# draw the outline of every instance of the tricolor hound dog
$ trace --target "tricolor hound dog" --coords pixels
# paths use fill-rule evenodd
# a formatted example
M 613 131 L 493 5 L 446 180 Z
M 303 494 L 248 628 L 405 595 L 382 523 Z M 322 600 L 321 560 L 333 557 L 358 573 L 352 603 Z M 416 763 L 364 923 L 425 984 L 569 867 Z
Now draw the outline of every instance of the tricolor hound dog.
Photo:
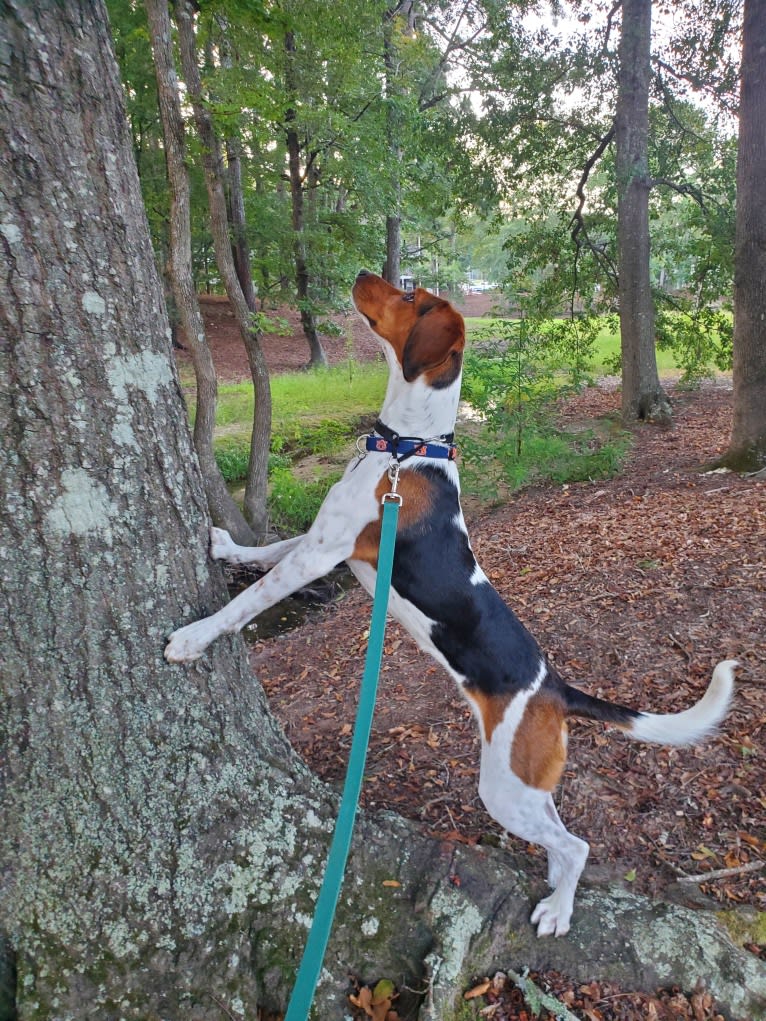
M 588 843 L 568 833 L 557 813 L 552 796 L 566 762 L 566 717 L 582 717 L 614 724 L 636 739 L 677 745 L 693 743 L 710 733 L 725 715 L 732 693 L 735 660 L 718 664 L 703 698 L 683 713 L 665 715 L 640 712 L 590 696 L 566 684 L 548 662 L 533 637 L 500 598 L 473 556 L 460 504 L 458 472 L 451 443 L 459 399 L 465 334 L 463 319 L 448 302 L 420 288 L 408 293 L 363 270 L 352 287 L 354 304 L 380 342 L 390 371 L 386 395 L 374 433 L 366 441 L 367 450 L 352 460 L 341 481 L 331 488 L 308 534 L 260 548 L 238 547 L 224 530 L 212 529 L 211 556 L 234 563 L 251 564 L 269 572 L 213 615 L 174 632 L 164 654 L 171 663 L 194 660 L 220 635 L 235 633 L 260 612 L 346 560 L 367 592 L 374 592 L 383 495 L 391 488 L 386 474 L 393 457 L 401 462 L 398 490 L 402 497 L 389 610 L 419 644 L 450 672 L 473 709 L 481 732 L 480 796 L 490 815 L 508 832 L 546 848 L 551 894 L 536 906 L 531 918 L 541 936 L 568 932 L 576 887 L 589 851 Z

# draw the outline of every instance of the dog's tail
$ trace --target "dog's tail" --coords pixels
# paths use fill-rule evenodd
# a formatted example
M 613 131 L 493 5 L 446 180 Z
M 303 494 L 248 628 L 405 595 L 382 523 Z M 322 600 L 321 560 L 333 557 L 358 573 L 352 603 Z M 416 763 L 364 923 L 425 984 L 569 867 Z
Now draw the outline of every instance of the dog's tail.
M 690 708 L 675 714 L 657 714 L 633 710 L 589 695 L 568 685 L 563 686 L 567 716 L 581 717 L 613 724 L 626 732 L 630 737 L 643 741 L 673 745 L 687 745 L 695 743 L 713 732 L 726 714 L 732 697 L 734 684 L 734 668 L 738 665 L 737 661 L 729 660 L 720 663 L 715 667 L 709 687 L 701 699 Z

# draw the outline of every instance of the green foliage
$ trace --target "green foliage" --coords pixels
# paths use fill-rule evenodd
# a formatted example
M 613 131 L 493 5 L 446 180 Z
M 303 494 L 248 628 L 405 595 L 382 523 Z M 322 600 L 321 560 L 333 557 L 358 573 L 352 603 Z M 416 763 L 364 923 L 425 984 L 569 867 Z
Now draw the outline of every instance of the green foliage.
M 554 425 L 555 407 L 540 408 L 537 419 L 528 423 L 522 448 L 520 453 L 515 436 L 499 432 L 467 436 L 461 442 L 461 472 L 464 491 L 487 501 L 496 501 L 502 493 L 547 480 L 560 484 L 611 477 L 619 471 L 629 445 L 629 437 L 610 422 L 597 423 L 593 429 L 570 432 Z
M 583 336 L 555 329 L 557 324 L 547 324 L 549 337 L 543 328 L 532 329 L 528 321 L 498 320 L 493 340 L 470 347 L 466 360 L 463 396 L 480 413 L 481 425 L 462 440 L 462 475 L 466 490 L 484 499 L 496 499 L 500 492 L 545 479 L 561 483 L 609 476 L 618 471 L 627 446 L 627 435 L 617 430 L 608 422 L 587 430 L 570 431 L 555 425 L 555 401 L 563 392 L 562 383 L 556 380 L 549 358 L 551 351 L 569 351 L 574 336 L 580 359 L 579 378 L 584 374 L 586 348 L 592 350 L 599 328 L 599 323 L 589 323 Z
M 556 392 L 552 372 L 544 360 L 545 343 L 539 332 L 533 332 L 527 320 L 498 319 L 494 325 L 492 336 L 483 341 L 479 338 L 466 355 L 464 372 L 463 395 L 481 415 L 489 432 L 513 435 L 517 456 L 521 455 L 526 427 L 534 420 L 539 408 Z
M 672 351 L 679 365 L 683 369 L 682 382 L 693 387 L 703 378 L 713 376 L 713 365 L 722 370 L 731 369 L 733 330 L 732 316 L 728 311 L 706 307 L 696 308 L 689 302 L 677 301 L 675 311 L 664 310 L 659 313 L 656 320 L 657 343 L 660 349 Z
M 344 419 L 322 419 L 317 422 L 307 423 L 296 420 L 291 424 L 284 422 L 279 431 L 275 431 L 272 436 L 271 448 L 274 453 L 289 454 L 294 457 L 334 453 L 352 438 L 351 433 L 355 434 L 360 430 L 353 427 L 358 424 L 344 417 Z
M 508 309 L 552 324 L 538 329 L 529 346 L 578 385 L 587 380 L 593 359 L 604 367 L 596 317 L 616 308 L 616 192 L 613 145 L 589 162 L 612 125 L 617 32 L 609 32 L 600 5 L 574 4 L 576 18 L 563 32 L 557 22 L 534 26 L 522 17 L 528 5 L 436 0 L 415 5 L 413 16 L 383 0 L 329 0 L 325 3 L 202 0 L 197 23 L 205 91 L 220 137 L 241 151 L 249 246 L 258 292 L 265 307 L 295 301 L 296 234 L 290 193 L 286 136 L 288 123 L 297 131 L 304 220 L 300 235 L 309 277 L 306 306 L 316 317 L 348 305 L 348 287 L 361 265 L 377 270 L 383 263 L 386 217 L 395 211 L 402 218 L 402 267 L 425 285 L 457 294 L 469 271 L 503 283 Z M 652 265 L 661 349 L 681 366 L 687 381 L 727 361 L 730 325 L 717 310 L 731 296 L 736 140 L 709 103 L 704 108 L 688 100 L 660 62 L 655 62 L 650 147 Z M 168 199 L 157 97 L 144 5 L 107 0 L 147 213 L 161 266 L 167 246 Z M 654 42 L 697 83 L 730 98 L 732 76 L 727 33 L 735 31 L 731 4 L 724 18 L 706 16 L 707 5 L 675 4 L 673 25 Z M 199 288 L 221 290 L 212 248 L 198 142 L 188 133 L 194 267 Z M 538 366 L 530 394 L 519 391 L 519 370 L 510 391 L 516 432 L 540 382 Z M 293 443 L 289 430 L 276 422 L 278 437 Z
M 106 0 L 115 51 L 120 68 L 133 148 L 152 239 L 155 250 L 162 258 L 167 246 L 166 236 L 169 213 L 169 199 L 155 76 L 146 11 L 143 3 L 127 3 L 123 0 Z
M 555 407 L 550 405 L 540 409 L 536 420 L 528 423 L 522 448 L 519 453 L 515 436 L 501 432 L 485 432 L 464 437 L 461 442 L 461 474 L 464 491 L 486 501 L 497 501 L 503 493 L 546 480 L 560 484 L 611 477 L 619 471 L 629 445 L 629 436 L 610 421 L 596 423 L 593 428 L 571 432 L 555 425 Z
M 274 411 L 269 463 L 270 473 L 284 468 L 300 457 L 332 455 L 352 444 L 365 427 L 364 420 L 370 416 L 370 409 L 380 406 L 385 389 L 386 370 L 382 364 L 360 365 L 350 362 L 346 365 L 309 372 L 282 374 L 272 379 Z M 245 480 L 248 466 L 253 404 L 252 384 L 242 383 L 222 386 L 219 391 L 215 445 L 216 460 L 226 481 L 231 484 Z
M 553 365 L 558 370 L 563 370 L 568 374 L 571 384 L 576 387 L 592 381 L 591 369 L 598 339 L 604 328 L 606 322 L 608 327 L 616 327 L 616 317 L 606 317 L 594 315 L 581 315 L 570 318 L 552 320 L 545 324 L 544 344 Z
M 248 436 L 240 437 L 226 437 L 215 442 L 215 459 L 224 480 L 228 485 L 234 485 L 245 481 L 247 477 L 250 453 Z M 269 473 L 290 465 L 290 458 L 280 452 L 272 451 L 269 456 Z
M 249 462 L 249 444 L 239 442 L 228 437 L 227 442 L 219 442 L 215 444 L 215 459 L 222 476 L 227 484 L 237 483 L 246 479 Z
M 268 504 L 270 519 L 279 534 L 286 535 L 298 534 L 307 530 L 313 521 L 329 489 L 340 478 L 341 472 L 331 472 L 324 478 L 306 482 L 296 478 L 289 467 L 279 467 L 271 475 L 270 481 L 271 485 Z

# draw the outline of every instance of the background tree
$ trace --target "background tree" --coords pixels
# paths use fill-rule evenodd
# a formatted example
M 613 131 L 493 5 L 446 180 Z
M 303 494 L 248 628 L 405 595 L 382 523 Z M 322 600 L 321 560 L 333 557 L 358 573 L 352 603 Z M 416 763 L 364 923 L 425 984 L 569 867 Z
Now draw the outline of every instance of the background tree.
M 398 108 L 402 101 L 398 72 L 400 60 L 396 36 L 401 32 L 412 35 L 415 27 L 415 13 L 413 0 L 405 0 L 384 12 L 383 37 L 383 59 L 385 71 L 385 87 L 387 143 L 391 158 L 390 169 L 391 208 L 386 217 L 386 254 L 383 272 L 384 278 L 396 286 L 400 285 L 401 267 L 401 210 L 402 192 L 401 169 L 402 152 L 400 138 L 402 113 Z
M 196 7 L 188 0 L 175 0 L 175 18 L 179 33 L 179 48 L 186 87 L 194 112 L 195 123 L 203 151 L 202 159 L 209 204 L 211 229 L 217 265 L 228 297 L 235 315 L 246 352 L 254 389 L 254 411 L 248 470 L 244 498 L 245 514 L 256 536 L 262 541 L 268 537 L 267 490 L 269 453 L 271 430 L 271 397 L 268 369 L 261 343 L 261 330 L 255 311 L 248 302 L 240 280 L 240 274 L 250 274 L 243 266 L 238 273 L 233 252 L 225 190 L 225 173 L 222 146 L 203 94 L 194 21 Z
M 299 126 L 297 122 L 297 103 L 296 42 L 295 33 L 290 27 L 284 34 L 285 68 L 285 82 L 289 105 L 284 114 L 284 131 L 288 162 L 289 187 L 291 199 L 296 294 L 303 330 L 309 346 L 310 356 L 309 364 L 313 367 L 327 365 L 327 359 L 318 333 L 315 315 L 310 303 L 310 276 L 306 243 L 305 196 L 307 188 L 316 187 L 319 175 L 319 168 L 316 163 L 318 153 L 309 153 L 304 167 L 301 161 L 302 149 Z
M 616 166 L 615 116 L 619 75 L 629 70 L 613 44 L 619 38 L 617 16 L 631 15 L 632 6 L 572 3 L 563 9 L 571 16 L 565 33 L 550 24 L 537 27 L 526 22 L 511 41 L 493 36 L 492 56 L 481 63 L 482 112 L 475 124 L 479 142 L 474 148 L 488 180 L 494 174 L 511 218 L 520 224 L 508 239 L 510 291 L 525 289 L 538 316 L 617 310 L 619 285 L 617 225 L 621 175 Z M 655 305 L 667 305 L 667 261 L 675 257 L 673 307 L 684 315 L 664 316 L 661 323 L 662 340 L 679 350 L 689 378 L 705 370 L 695 359 L 695 345 L 702 363 L 712 354 L 725 359 L 727 343 L 718 344 L 723 318 L 707 323 L 707 308 L 728 292 L 732 232 L 731 129 L 715 120 L 715 110 L 728 111 L 731 104 L 731 61 L 726 46 L 736 23 L 735 5 L 724 1 L 709 5 L 703 17 L 698 5 L 676 4 L 672 32 L 653 38 L 650 64 L 644 32 L 642 104 L 649 98 L 648 146 L 640 174 L 626 177 L 647 200 L 652 236 L 649 286 L 643 285 L 643 304 L 650 294 Z M 620 114 L 620 159 L 631 162 L 624 150 L 626 119 Z M 705 89 L 706 111 L 689 102 L 693 92 Z M 639 277 L 629 271 L 622 282 L 629 289 Z M 679 279 L 680 266 L 690 269 L 687 278 Z M 651 330 L 646 330 L 646 348 L 652 344 Z M 628 330 L 637 317 L 625 315 Z M 642 321 L 650 324 L 651 308 Z M 646 266 L 647 243 L 641 261 Z
M 169 216 L 170 198 L 156 75 L 153 61 L 145 6 L 141 3 L 124 3 L 120 0 L 108 0 L 107 6 L 115 49 L 120 67 L 134 153 L 152 240 L 164 282 L 164 274 L 169 258 Z M 165 296 L 172 296 L 172 290 L 168 285 Z
M 763 70 L 766 53 L 766 8 L 755 0 L 745 0 L 742 41 L 741 88 L 740 97 L 734 297 L 734 357 L 733 361 L 734 417 L 729 448 L 722 462 L 737 470 L 761 471 L 766 465 L 766 75 Z
M 615 140 L 616 152 L 619 303 L 622 367 L 622 410 L 625 421 L 638 420 L 667 421 L 670 416 L 670 406 L 659 381 L 655 345 L 654 314 L 650 276 L 649 197 L 650 182 L 648 160 L 649 101 L 652 0 L 622 0 L 622 20 L 618 59 L 618 84 L 615 120 Z
M 213 443 L 217 397 L 217 378 L 196 293 L 192 262 L 191 235 L 190 190 L 186 167 L 186 151 L 185 134 L 174 62 L 172 32 L 167 0 L 146 0 L 152 48 L 157 80 L 157 93 L 162 123 L 170 199 L 169 222 L 169 274 L 175 299 L 175 306 L 184 329 L 187 347 L 193 361 L 197 396 L 194 426 L 194 442 L 205 486 L 210 513 L 214 522 L 234 535 L 241 535 L 241 543 L 256 543 L 255 535 L 228 491 L 215 459 Z

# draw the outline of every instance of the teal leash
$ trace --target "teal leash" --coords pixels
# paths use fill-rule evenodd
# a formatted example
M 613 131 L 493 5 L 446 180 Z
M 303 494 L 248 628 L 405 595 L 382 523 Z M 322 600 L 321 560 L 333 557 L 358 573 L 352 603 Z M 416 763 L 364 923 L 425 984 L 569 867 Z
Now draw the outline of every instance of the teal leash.
M 284 1021 L 307 1021 L 325 954 L 342 885 L 362 782 L 374 710 L 383 649 L 398 516 L 401 498 L 396 492 L 399 470 L 398 462 L 394 462 L 388 472 L 392 483 L 392 492 L 383 496 L 383 511 L 376 580 L 368 643 L 355 726 L 339 812 L 311 927 L 300 964 Z

